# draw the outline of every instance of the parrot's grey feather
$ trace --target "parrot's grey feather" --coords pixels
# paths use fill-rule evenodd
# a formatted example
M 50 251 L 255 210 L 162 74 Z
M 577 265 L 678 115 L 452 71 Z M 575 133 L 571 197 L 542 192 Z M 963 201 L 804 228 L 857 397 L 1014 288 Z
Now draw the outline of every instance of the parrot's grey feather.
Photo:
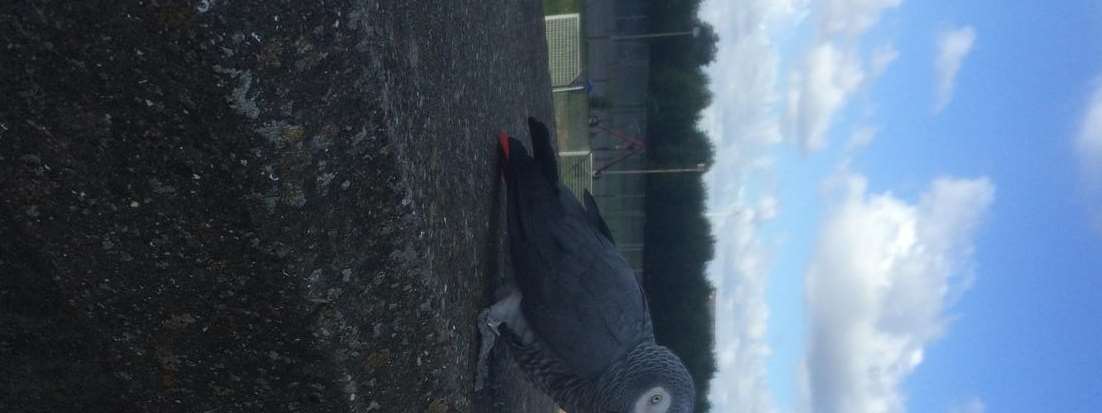
M 495 320 L 516 361 L 534 384 L 572 413 L 606 412 L 624 412 L 652 398 L 656 388 L 671 396 L 668 413 L 692 413 L 695 396 L 693 380 L 681 360 L 668 349 L 656 344 L 645 295 L 634 271 L 613 244 L 610 229 L 601 217 L 592 195 L 584 192 L 584 206 L 558 178 L 556 158 L 549 131 L 538 121 L 529 118 L 533 152 L 532 156 L 520 142 L 510 138 L 502 144 L 508 193 L 507 217 L 514 276 L 520 294 L 494 305 L 480 321 Z
M 641 341 L 654 338 L 644 295 L 633 270 L 599 229 L 571 191 L 556 180 L 549 182 L 545 173 L 555 161 L 553 157 L 531 158 L 518 141 L 511 145 L 508 165 L 509 227 L 516 281 L 523 295 L 522 309 L 531 327 L 568 366 L 584 377 L 593 377 Z M 533 131 L 533 148 L 549 147 L 548 137 Z
M 513 333 L 507 325 L 502 327 L 502 338 L 509 346 L 514 359 L 525 373 L 529 380 L 536 388 L 552 397 L 560 407 L 570 412 L 582 413 L 584 408 L 591 405 L 595 402 L 595 388 L 592 381 L 581 378 L 547 348 L 546 344 L 539 339 L 526 344 Z
M 607 224 L 601 215 L 599 209 L 593 196 L 588 190 L 585 190 L 583 197 L 587 214 L 593 224 L 606 238 L 610 243 L 615 244 L 615 241 Z

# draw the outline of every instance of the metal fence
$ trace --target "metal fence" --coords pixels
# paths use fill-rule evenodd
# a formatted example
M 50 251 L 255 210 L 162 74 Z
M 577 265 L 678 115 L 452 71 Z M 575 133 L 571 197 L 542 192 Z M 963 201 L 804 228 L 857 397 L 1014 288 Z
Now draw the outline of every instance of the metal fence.
M 562 87 L 571 85 L 581 74 L 581 42 L 580 15 L 576 13 L 546 16 L 545 20 L 552 88 Z
M 568 152 L 560 152 L 558 160 L 559 174 L 564 184 L 573 191 L 580 201 L 584 191 L 593 191 L 593 158 L 591 152 L 587 151 L 570 151 Z

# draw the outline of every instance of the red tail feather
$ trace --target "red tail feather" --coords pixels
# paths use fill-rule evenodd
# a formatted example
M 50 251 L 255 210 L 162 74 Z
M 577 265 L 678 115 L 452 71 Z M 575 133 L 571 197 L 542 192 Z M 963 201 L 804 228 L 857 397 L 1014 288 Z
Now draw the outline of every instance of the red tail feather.
M 509 158 L 510 152 L 509 137 L 507 133 L 503 130 L 498 134 L 499 144 L 503 151 L 506 160 L 510 159 Z

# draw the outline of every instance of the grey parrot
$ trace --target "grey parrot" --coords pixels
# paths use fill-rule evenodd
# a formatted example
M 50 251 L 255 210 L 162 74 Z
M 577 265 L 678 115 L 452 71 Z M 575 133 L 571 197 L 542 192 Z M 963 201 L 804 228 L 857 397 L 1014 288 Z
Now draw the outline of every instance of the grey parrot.
M 509 295 L 481 313 L 478 321 L 482 339 L 476 388 L 482 387 L 489 370 L 486 361 L 498 335 L 507 343 L 514 360 L 536 387 L 549 395 L 567 412 L 681 413 L 694 411 L 695 386 L 682 361 L 670 350 L 655 343 L 651 319 L 645 294 L 631 267 L 618 251 L 589 191 L 584 194 L 584 208 L 571 191 L 559 181 L 557 159 L 547 127 L 537 120 L 528 118 L 533 150 L 531 156 L 520 142 L 504 135 L 500 137 L 507 185 L 507 220 L 515 287 Z

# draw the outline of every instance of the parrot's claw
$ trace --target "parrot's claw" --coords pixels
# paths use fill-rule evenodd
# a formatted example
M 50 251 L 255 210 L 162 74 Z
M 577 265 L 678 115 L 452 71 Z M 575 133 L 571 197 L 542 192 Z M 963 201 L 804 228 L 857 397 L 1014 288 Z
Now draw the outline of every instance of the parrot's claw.
M 479 313 L 478 320 L 478 329 L 480 333 L 480 347 L 479 356 L 477 364 L 477 372 L 475 386 L 475 391 L 479 391 L 483 389 L 489 376 L 490 355 L 497 338 L 500 334 L 498 328 L 502 322 L 491 317 L 489 307 Z

